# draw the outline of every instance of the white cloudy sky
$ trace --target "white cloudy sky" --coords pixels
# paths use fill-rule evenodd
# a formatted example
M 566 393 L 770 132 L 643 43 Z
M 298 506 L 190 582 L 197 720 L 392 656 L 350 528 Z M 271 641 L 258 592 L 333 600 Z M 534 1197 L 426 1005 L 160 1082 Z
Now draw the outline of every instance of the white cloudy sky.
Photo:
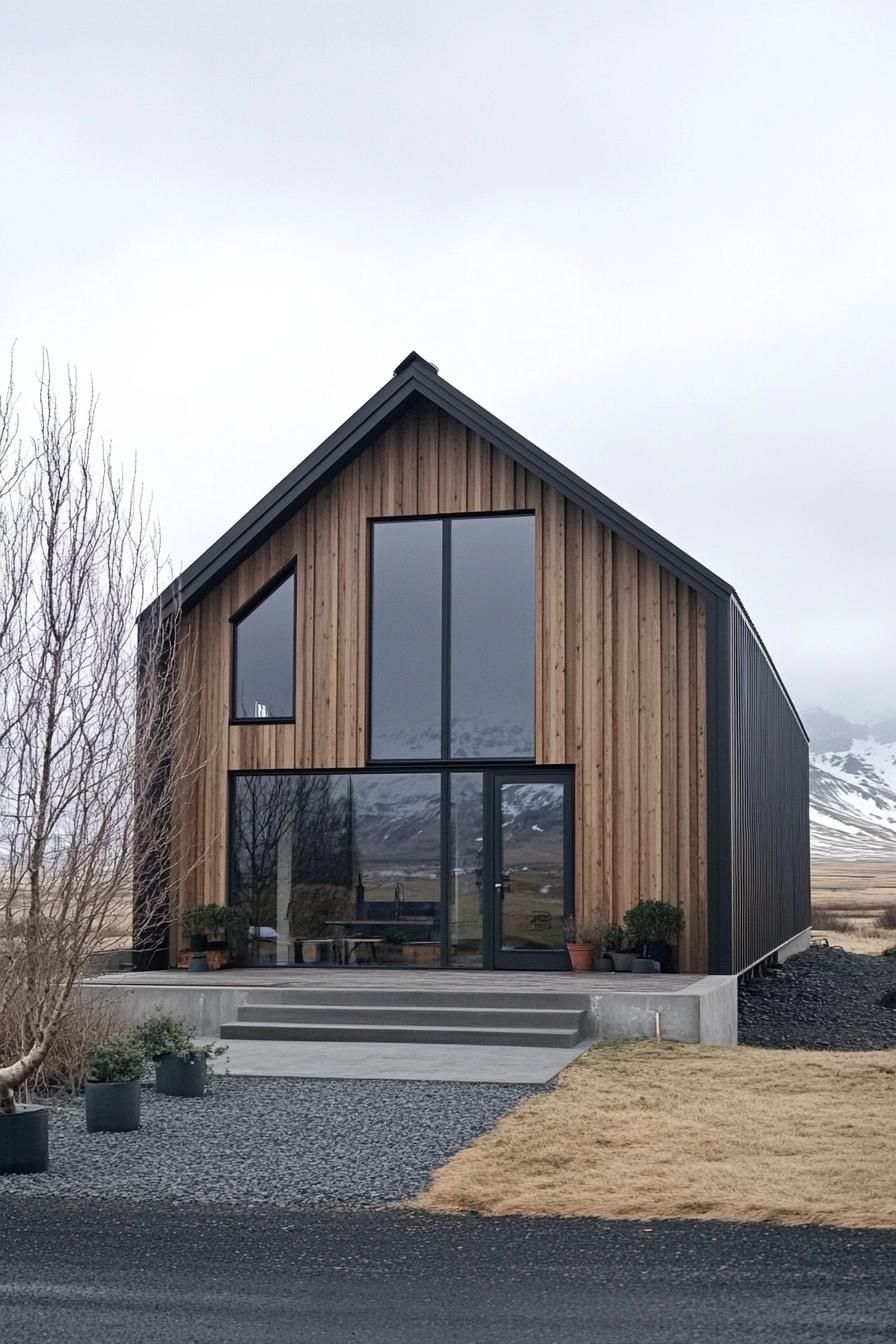
M 0 1 L 0 349 L 16 339 L 25 404 L 41 345 L 97 380 L 103 430 L 122 454 L 136 453 L 174 559 L 186 564 L 381 384 L 408 349 L 417 348 L 463 389 L 736 584 L 799 701 L 855 714 L 896 704 L 894 374 L 896 291 L 896 7 L 891 2 L 596 0 L 591 3 L 394 0 Z

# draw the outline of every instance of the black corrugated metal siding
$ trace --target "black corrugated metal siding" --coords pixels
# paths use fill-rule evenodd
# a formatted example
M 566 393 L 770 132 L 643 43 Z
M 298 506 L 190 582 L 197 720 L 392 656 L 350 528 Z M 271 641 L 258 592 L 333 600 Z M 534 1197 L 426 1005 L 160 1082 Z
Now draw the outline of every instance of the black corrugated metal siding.
M 810 926 L 809 825 L 809 765 L 807 736 L 779 679 L 739 603 L 733 598 L 730 605 L 731 755 L 731 861 L 732 865 L 731 970 L 743 971 Z

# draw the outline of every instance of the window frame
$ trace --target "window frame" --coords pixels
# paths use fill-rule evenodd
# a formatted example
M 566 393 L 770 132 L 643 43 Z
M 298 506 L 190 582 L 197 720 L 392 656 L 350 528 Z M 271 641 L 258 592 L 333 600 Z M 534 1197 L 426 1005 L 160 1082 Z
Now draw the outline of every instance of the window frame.
M 503 757 L 451 757 L 451 523 L 458 519 L 504 519 L 512 517 L 528 517 L 533 519 L 533 531 L 536 512 L 533 508 L 431 514 L 385 515 L 368 519 L 367 555 L 368 565 L 367 604 L 366 695 L 365 700 L 366 730 L 365 734 L 366 764 L 368 768 L 393 768 L 411 766 L 438 768 L 463 767 L 465 763 L 472 769 L 479 766 L 527 766 L 537 764 L 535 732 L 537 713 L 537 670 L 533 680 L 533 750 L 531 755 Z M 440 756 L 431 758 L 374 757 L 373 752 L 373 713 L 374 571 L 374 537 L 376 525 L 380 523 L 396 523 L 427 521 L 442 524 L 441 610 L 441 713 Z M 533 566 L 533 604 L 536 604 L 537 573 Z M 536 605 L 535 654 L 536 666 L 538 630 Z
M 283 567 L 229 617 L 230 633 L 230 704 L 229 725 L 294 724 L 296 719 L 297 688 L 296 684 L 297 666 L 298 598 L 297 556 Z M 292 711 L 290 715 L 259 717 L 236 715 L 238 699 L 237 684 L 237 627 L 290 578 L 293 582 L 291 661 L 291 672 L 290 681 L 292 701 Z

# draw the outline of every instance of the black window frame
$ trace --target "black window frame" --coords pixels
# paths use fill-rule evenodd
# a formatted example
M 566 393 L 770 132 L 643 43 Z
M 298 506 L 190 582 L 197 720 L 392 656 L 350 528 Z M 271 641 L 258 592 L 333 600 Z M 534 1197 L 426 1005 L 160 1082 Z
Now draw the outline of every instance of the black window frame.
M 230 681 L 230 725 L 294 724 L 296 720 L 297 689 L 296 682 L 297 663 L 298 595 L 297 556 L 292 561 L 269 580 L 228 619 L 231 628 L 230 645 L 231 676 Z M 235 712 L 237 704 L 237 626 L 290 578 L 293 580 L 292 629 L 291 651 L 292 655 L 291 673 L 292 713 L 286 716 L 249 717 L 238 716 Z
M 534 729 L 537 715 L 536 693 L 537 675 L 533 679 L 533 754 L 501 757 L 454 757 L 450 754 L 451 736 L 451 522 L 458 519 L 503 519 L 513 517 L 536 517 L 534 508 L 469 513 L 391 515 L 368 519 L 367 555 L 368 559 L 367 609 L 366 696 L 365 701 L 366 723 L 366 765 L 372 768 L 394 768 L 408 766 L 439 768 L 462 767 L 466 763 L 471 770 L 485 766 L 524 766 L 536 764 Z M 441 619 L 441 736 L 439 757 L 426 758 L 374 757 L 373 752 L 373 647 L 374 625 L 374 532 L 378 523 L 415 522 L 427 521 L 442 524 Z M 532 577 L 534 601 L 537 578 L 534 568 Z

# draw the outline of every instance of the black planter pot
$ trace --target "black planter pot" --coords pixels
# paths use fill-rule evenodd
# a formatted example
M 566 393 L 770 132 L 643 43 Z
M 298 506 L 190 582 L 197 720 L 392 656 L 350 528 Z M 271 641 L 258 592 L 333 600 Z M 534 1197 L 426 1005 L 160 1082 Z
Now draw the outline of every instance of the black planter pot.
M 88 1132 L 125 1132 L 137 1130 L 140 1126 L 140 1106 L 141 1084 L 139 1078 L 128 1082 L 118 1083 L 105 1083 L 87 1082 L 85 1088 L 86 1114 L 86 1127 Z
M 207 1056 L 202 1052 L 193 1054 L 187 1059 L 171 1054 L 162 1057 L 156 1061 L 156 1092 L 166 1095 L 185 1097 L 201 1097 L 205 1094 L 207 1066 Z
M 673 965 L 673 946 L 667 941 L 649 942 L 646 946 L 646 956 L 659 962 L 661 970 L 666 973 L 671 972 Z
M 632 972 L 636 974 L 646 974 L 659 973 L 660 969 L 660 964 L 657 960 L 650 958 L 635 957 L 632 966 Z
M 189 946 L 191 953 L 205 954 L 208 946 L 208 939 L 206 934 L 202 933 L 195 933 L 190 935 L 189 942 Z
M 33 1105 L 19 1105 L 12 1115 L 0 1114 L 0 1174 L 33 1174 L 47 1171 L 49 1164 L 48 1139 L 48 1112 L 45 1107 Z

